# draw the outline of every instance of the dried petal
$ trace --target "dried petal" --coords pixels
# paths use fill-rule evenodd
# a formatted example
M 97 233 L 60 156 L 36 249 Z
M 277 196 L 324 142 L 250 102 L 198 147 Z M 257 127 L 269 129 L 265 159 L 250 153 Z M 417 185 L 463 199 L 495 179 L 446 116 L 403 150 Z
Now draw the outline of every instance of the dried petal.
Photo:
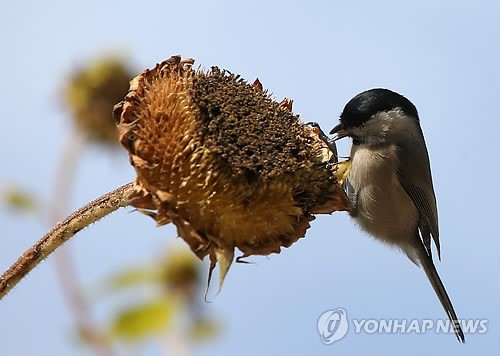
M 261 82 L 260 82 L 258 78 L 256 78 L 252 85 L 257 91 L 263 91 L 263 86 Z
M 335 176 L 340 184 L 343 184 L 345 180 L 349 174 L 352 164 L 352 162 L 350 159 L 345 161 L 337 163 L 333 166 Z
M 290 112 L 292 112 L 293 100 L 288 98 L 284 98 L 280 103 L 279 106 L 284 109 Z

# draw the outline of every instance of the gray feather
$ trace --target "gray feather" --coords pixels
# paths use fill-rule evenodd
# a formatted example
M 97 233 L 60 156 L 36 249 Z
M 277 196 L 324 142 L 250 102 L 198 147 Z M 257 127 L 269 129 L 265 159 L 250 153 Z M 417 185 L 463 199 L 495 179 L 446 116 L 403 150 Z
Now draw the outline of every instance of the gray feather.
M 454 327 L 454 332 L 459 342 L 464 343 L 465 341 L 465 337 L 458 318 L 451 301 L 447 293 L 443 283 L 430 257 L 426 252 L 422 245 L 417 245 L 416 248 L 420 264 L 423 268 L 437 296 L 443 307 Z
M 422 240 L 429 256 L 432 256 L 430 244 L 430 234 L 434 242 L 440 259 L 440 249 L 438 219 L 436 200 L 433 188 L 430 165 L 428 155 L 423 136 L 420 131 L 421 139 L 403 143 L 398 145 L 399 168 L 398 173 L 400 183 L 404 189 L 411 198 L 418 210 L 420 215 L 419 224 L 419 229 L 422 236 Z M 405 148 L 410 146 L 411 149 Z

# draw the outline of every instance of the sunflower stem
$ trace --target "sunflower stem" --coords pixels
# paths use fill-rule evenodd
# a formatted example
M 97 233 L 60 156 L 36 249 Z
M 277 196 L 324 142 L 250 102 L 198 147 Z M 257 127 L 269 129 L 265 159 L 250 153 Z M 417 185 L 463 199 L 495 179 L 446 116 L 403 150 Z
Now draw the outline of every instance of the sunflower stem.
M 80 231 L 95 222 L 118 209 L 129 205 L 128 196 L 132 191 L 133 183 L 128 183 L 106 194 L 87 204 L 70 215 L 63 221 L 59 223 L 36 243 L 22 254 L 18 259 L 0 278 L 0 300 L 20 281 L 44 259 L 49 256 L 52 252 Z

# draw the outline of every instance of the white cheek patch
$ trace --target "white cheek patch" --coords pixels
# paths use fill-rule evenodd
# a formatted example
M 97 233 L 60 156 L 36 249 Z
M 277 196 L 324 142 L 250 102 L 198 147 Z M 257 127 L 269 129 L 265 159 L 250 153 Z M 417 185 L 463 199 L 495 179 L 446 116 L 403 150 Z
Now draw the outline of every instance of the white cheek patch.
M 407 135 L 413 132 L 417 133 L 418 122 L 414 118 L 408 117 L 401 109 L 395 109 L 390 111 L 377 113 L 369 120 L 359 127 L 351 129 L 352 135 L 357 137 L 367 144 L 378 144 L 386 142 L 392 137 L 400 137 L 400 135 Z

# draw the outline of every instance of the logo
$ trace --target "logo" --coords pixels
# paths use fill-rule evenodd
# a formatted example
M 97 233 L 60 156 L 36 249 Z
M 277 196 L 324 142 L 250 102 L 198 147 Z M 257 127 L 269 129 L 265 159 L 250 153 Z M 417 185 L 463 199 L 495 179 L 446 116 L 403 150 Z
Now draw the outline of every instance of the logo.
M 341 308 L 336 309 L 327 311 L 321 315 L 318 321 L 318 329 L 321 339 L 324 344 L 331 344 L 343 338 L 346 334 L 348 330 L 348 326 L 347 315 L 345 310 Z
M 453 321 L 440 319 L 436 320 L 428 319 L 360 319 L 352 318 L 348 321 L 346 310 L 342 308 L 333 309 L 325 312 L 319 317 L 317 325 L 321 339 L 324 344 L 329 345 L 345 337 L 349 328 L 349 324 L 351 324 L 353 334 L 423 334 L 433 332 L 437 334 L 442 333 L 447 334 L 451 334 L 455 333 L 456 325 L 460 325 L 465 334 L 485 334 L 488 330 L 488 319 L 467 319 Z

